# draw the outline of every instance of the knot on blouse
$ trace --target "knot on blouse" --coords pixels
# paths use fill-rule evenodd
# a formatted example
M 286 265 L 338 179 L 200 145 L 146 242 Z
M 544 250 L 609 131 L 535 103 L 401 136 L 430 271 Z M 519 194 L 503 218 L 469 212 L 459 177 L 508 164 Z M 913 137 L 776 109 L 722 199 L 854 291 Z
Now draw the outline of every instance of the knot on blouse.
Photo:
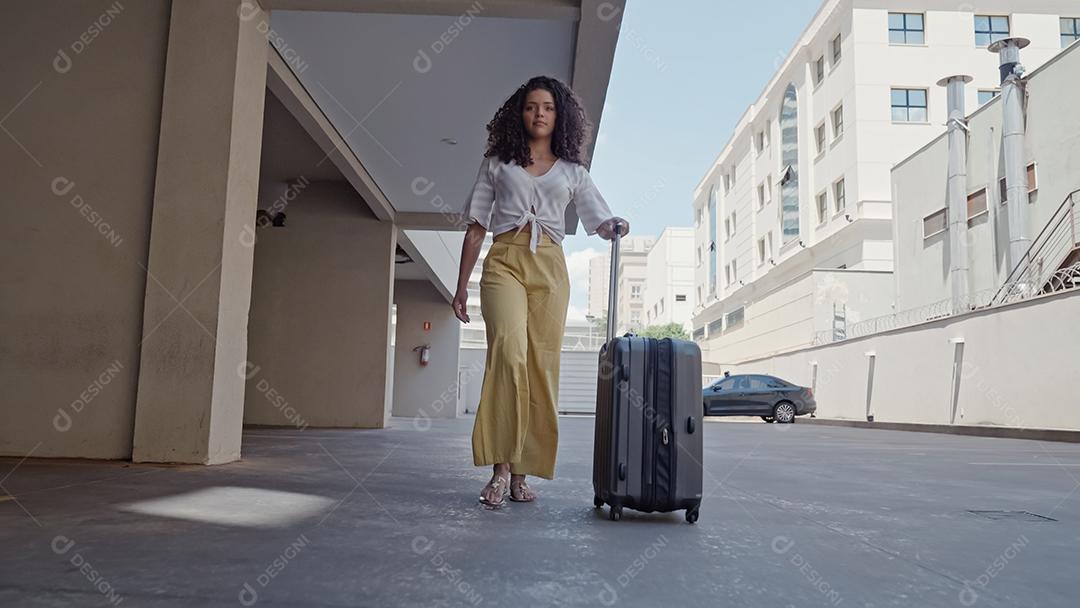
M 520 233 L 527 223 L 532 222 L 530 233 L 529 249 L 535 254 L 539 243 L 541 235 L 541 229 L 537 217 L 534 212 L 531 210 L 520 216 L 514 225 L 518 228 L 515 232 L 515 236 Z

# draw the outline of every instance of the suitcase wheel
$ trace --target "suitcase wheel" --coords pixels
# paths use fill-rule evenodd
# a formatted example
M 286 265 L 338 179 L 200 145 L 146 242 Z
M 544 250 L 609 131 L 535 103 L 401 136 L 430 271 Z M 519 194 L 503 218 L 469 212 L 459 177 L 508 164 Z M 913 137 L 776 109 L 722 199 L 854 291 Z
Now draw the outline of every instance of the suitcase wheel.
M 609 513 L 609 519 L 613 521 L 620 521 L 622 514 L 622 507 L 611 506 Z
M 698 520 L 699 514 L 699 508 L 696 506 L 686 510 L 685 515 L 686 522 L 690 524 L 694 524 Z
M 598 496 L 594 496 L 594 507 L 598 509 L 602 507 L 604 503 L 604 501 Z

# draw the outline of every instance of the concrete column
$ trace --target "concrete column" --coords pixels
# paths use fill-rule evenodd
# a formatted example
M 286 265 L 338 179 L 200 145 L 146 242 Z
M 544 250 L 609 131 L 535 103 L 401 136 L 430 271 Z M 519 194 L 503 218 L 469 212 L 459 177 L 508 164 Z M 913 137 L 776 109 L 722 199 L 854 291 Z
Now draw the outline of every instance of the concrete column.
M 268 43 L 263 33 L 268 16 L 249 0 L 188 0 L 172 3 L 151 228 L 134 433 L 133 461 L 215 464 L 239 459 L 245 382 L 239 370 L 247 354 L 246 318 L 250 301 L 253 252 L 248 228 L 256 212 Z
M 454 315 L 448 302 L 428 281 L 414 280 L 403 280 L 396 283 L 394 301 L 397 307 L 396 340 L 394 363 L 393 415 L 426 419 L 456 417 L 459 411 L 459 360 L 461 323 Z M 421 366 L 418 352 L 413 352 L 414 348 L 426 344 L 431 346 L 429 363 Z M 482 364 L 478 370 L 462 370 L 471 376 L 482 378 L 483 370 Z M 430 323 L 430 329 L 424 329 L 425 322 Z
M 394 294 L 394 257 L 397 231 L 393 223 L 378 221 L 347 181 L 335 182 L 314 182 L 296 191 L 286 210 L 286 226 L 257 228 L 252 296 L 244 419 L 246 423 L 300 428 L 323 427 L 384 428 L 389 418 L 393 375 L 390 351 L 391 305 Z M 260 208 L 273 207 L 273 201 L 262 200 Z M 262 198 L 276 197 L 273 191 Z

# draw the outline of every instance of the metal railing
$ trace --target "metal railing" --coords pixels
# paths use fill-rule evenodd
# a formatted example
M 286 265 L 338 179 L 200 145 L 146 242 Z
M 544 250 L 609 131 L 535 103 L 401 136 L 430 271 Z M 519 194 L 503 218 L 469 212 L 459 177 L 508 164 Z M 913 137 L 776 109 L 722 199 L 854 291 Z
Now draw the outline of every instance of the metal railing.
M 991 304 L 1000 304 L 1018 301 L 1045 292 L 1049 281 L 1059 270 L 1062 264 L 1080 243 L 1080 216 L 1077 212 L 1077 203 L 1080 198 L 1080 190 L 1075 190 L 1068 195 L 1051 217 L 1017 265 L 1009 274 L 1001 287 L 993 297 Z
M 1080 288 L 1080 258 L 1062 267 L 1080 246 L 1080 194 L 1079 189 L 1069 194 L 1034 241 L 1021 261 L 1008 276 L 1002 286 L 980 291 L 958 298 L 949 298 L 920 307 L 862 321 L 838 328 L 816 332 L 813 341 L 815 346 L 866 336 L 987 308 L 1021 301 L 1041 295 Z

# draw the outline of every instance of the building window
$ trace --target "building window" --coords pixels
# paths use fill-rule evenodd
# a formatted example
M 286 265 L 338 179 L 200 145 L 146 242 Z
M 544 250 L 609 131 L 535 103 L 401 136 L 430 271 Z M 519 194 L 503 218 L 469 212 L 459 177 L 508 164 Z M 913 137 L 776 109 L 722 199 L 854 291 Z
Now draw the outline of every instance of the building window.
M 731 271 L 731 264 L 727 264 L 725 267 L 725 286 L 730 286 L 732 282 Z
M 1010 36 L 1009 17 L 1003 16 L 975 15 L 975 36 L 976 46 L 983 47 L 988 46 L 994 42 L 1008 38 Z
M 723 177 L 724 190 L 726 195 L 730 191 L 731 183 L 731 178 L 730 174 L 725 174 Z
M 820 56 L 814 63 L 813 67 L 814 73 L 813 72 L 815 86 L 821 84 L 825 77 L 825 60 L 824 56 Z
M 705 328 L 698 328 L 693 330 L 693 339 L 696 341 L 703 340 L 705 333 Z
M 684 294 L 676 294 L 675 297 L 675 301 L 678 302 L 685 302 L 686 300 L 686 295 Z
M 764 131 L 760 131 L 755 136 L 755 152 L 759 155 L 763 152 L 764 148 Z
M 987 190 L 983 188 L 974 193 L 970 194 L 967 198 L 967 217 L 969 221 L 973 218 L 987 212 Z
M 731 264 L 732 276 L 732 282 L 738 282 L 738 277 L 737 260 L 732 260 Z
M 730 216 L 724 220 L 725 232 L 725 241 L 730 240 L 732 233 L 731 220 Z
M 722 318 L 713 321 L 708 324 L 708 335 L 711 336 L 720 334 L 722 330 Z
M 832 117 L 833 139 L 837 139 L 843 135 L 844 127 L 843 106 L 841 105 L 832 111 Z
M 737 329 L 743 325 L 744 321 L 744 308 L 741 307 L 732 311 L 725 316 L 725 331 L 729 331 Z
M 764 236 L 758 240 L 757 246 L 758 260 L 758 266 L 763 265 L 766 259 L 766 240 Z
M 888 18 L 890 43 L 895 44 L 920 45 L 925 43 L 925 28 L 924 15 L 916 13 L 889 13 Z
M 839 63 L 842 57 L 842 35 L 838 34 L 832 41 L 831 45 L 832 51 L 832 62 L 833 66 Z
M 816 197 L 818 220 L 818 224 L 823 224 L 828 218 L 828 199 L 827 192 L 821 192 Z
M 923 123 L 928 122 L 927 89 L 897 89 L 893 88 L 891 92 L 892 120 L 895 123 Z
M 923 221 L 924 235 L 924 239 L 945 231 L 947 227 L 947 216 L 946 209 L 942 209 L 934 213 L 925 217 Z
M 716 190 L 716 186 L 710 187 L 708 203 L 709 225 L 709 263 L 708 274 L 709 280 L 708 285 L 710 294 L 716 294 L 717 272 L 717 262 L 715 253 L 717 238 L 717 227 Z
M 1036 165 L 1037 164 L 1033 163 L 1027 166 L 1027 176 L 1028 192 L 1029 194 L 1033 193 L 1038 189 Z M 999 181 L 999 189 L 1001 204 L 1003 205 L 1007 203 L 1007 182 L 1004 176 Z
M 826 126 L 823 122 L 815 128 L 815 149 L 818 156 L 824 155 L 826 144 Z
M 781 165 L 784 169 L 780 182 L 782 243 L 786 244 L 799 238 L 799 184 L 798 167 L 799 163 L 798 148 L 798 100 L 796 87 L 792 83 L 786 90 L 782 101 L 780 113 L 781 147 Z
M 1064 48 L 1069 46 L 1073 43 L 1080 39 L 1080 18 L 1060 18 L 1061 25 L 1060 29 L 1061 33 L 1061 47 Z
M 979 106 L 984 105 L 989 102 L 1000 94 L 1000 90 L 996 89 L 991 89 L 987 90 L 978 90 L 978 102 Z
M 846 187 L 845 180 L 842 179 L 834 183 L 833 187 L 835 211 L 837 213 L 842 212 L 846 207 Z
M 635 285 L 631 285 L 631 298 L 636 300 L 641 298 L 641 286 L 637 284 L 633 284 Z

